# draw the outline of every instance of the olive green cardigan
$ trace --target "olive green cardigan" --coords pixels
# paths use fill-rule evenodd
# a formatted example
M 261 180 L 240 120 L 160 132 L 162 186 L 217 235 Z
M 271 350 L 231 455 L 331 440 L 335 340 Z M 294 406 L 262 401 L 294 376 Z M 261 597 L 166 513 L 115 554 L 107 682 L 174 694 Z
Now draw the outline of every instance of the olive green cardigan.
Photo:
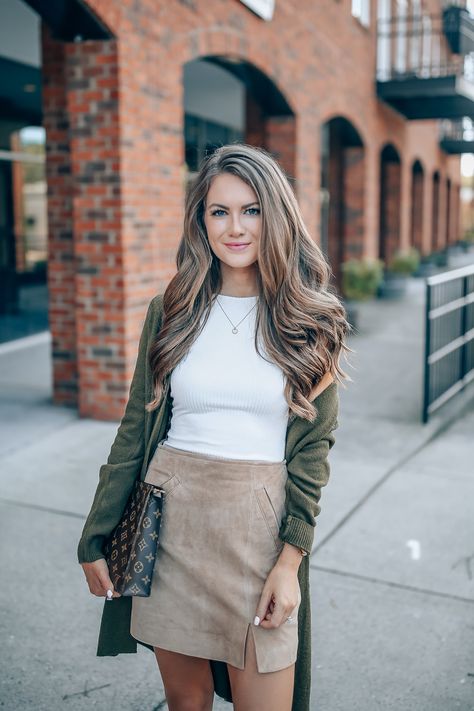
M 143 406 L 152 399 L 152 375 L 147 357 L 148 349 L 161 325 L 163 294 L 158 294 L 149 304 L 139 344 L 138 356 L 130 388 L 129 399 L 106 463 L 100 467 L 98 486 L 78 546 L 78 563 L 89 562 L 105 557 L 102 551 L 104 540 L 119 522 L 136 477 L 145 478 L 147 467 L 158 443 L 165 437 L 170 425 L 171 399 L 168 374 L 165 383 L 165 390 L 159 407 L 150 414 Z M 319 501 L 322 487 L 327 484 L 329 475 L 328 453 L 335 441 L 333 431 L 337 426 L 339 400 L 337 383 L 333 381 L 313 401 L 319 414 L 313 423 L 299 417 L 289 418 L 286 436 L 285 455 L 288 472 L 286 491 L 286 509 L 279 533 L 281 539 L 311 552 L 316 517 L 320 511 Z M 302 559 L 298 572 L 301 596 L 298 618 L 299 643 L 295 668 L 295 681 L 292 711 L 309 711 L 311 682 L 311 620 L 308 555 Z M 96 656 L 114 656 L 121 653 L 137 653 L 137 641 L 130 634 L 131 598 L 122 596 L 104 602 Z M 216 694 L 229 701 L 233 701 L 226 662 L 210 659 Z M 152 646 L 138 642 L 152 650 Z

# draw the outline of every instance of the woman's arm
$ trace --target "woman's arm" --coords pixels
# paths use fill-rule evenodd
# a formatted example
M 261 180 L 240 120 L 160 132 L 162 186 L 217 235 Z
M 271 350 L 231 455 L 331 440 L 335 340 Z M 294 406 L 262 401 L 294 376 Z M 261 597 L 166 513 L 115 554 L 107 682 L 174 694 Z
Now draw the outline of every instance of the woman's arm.
M 312 402 L 318 411 L 318 415 L 313 423 L 298 416 L 289 426 L 286 451 L 292 453 L 287 462 L 288 478 L 286 486 L 286 512 L 280 527 L 279 536 L 282 541 L 311 552 L 314 536 L 315 520 L 320 511 L 321 488 L 328 483 L 330 471 L 328 455 L 335 442 L 334 430 L 338 427 L 339 396 L 337 382 L 330 382 L 316 397 Z
M 256 611 L 256 623 L 265 628 L 278 627 L 294 609 L 298 600 L 298 591 L 297 572 L 302 559 L 301 553 L 297 548 L 302 548 L 310 554 L 314 535 L 315 519 L 320 511 L 319 501 L 321 494 L 321 488 L 327 484 L 329 477 L 328 453 L 336 441 L 332 431 L 338 427 L 337 419 L 339 402 L 337 384 L 331 381 L 329 385 L 321 385 L 321 380 L 315 398 L 312 402 L 319 413 L 313 423 L 298 416 L 290 423 L 286 445 L 288 478 L 286 485 L 286 512 L 280 527 L 279 536 L 285 544 L 264 585 Z M 296 573 L 288 575 L 288 571 Z
M 77 553 L 79 563 L 91 562 L 105 557 L 102 551 L 103 542 L 119 522 L 134 483 L 141 469 L 145 449 L 144 434 L 146 394 L 146 377 L 148 348 L 151 338 L 157 330 L 157 316 L 162 295 L 153 297 L 148 307 L 139 343 L 138 354 L 129 392 L 128 402 L 106 463 L 101 466 L 99 474 L 99 481 L 90 511 L 86 520 L 78 546 Z

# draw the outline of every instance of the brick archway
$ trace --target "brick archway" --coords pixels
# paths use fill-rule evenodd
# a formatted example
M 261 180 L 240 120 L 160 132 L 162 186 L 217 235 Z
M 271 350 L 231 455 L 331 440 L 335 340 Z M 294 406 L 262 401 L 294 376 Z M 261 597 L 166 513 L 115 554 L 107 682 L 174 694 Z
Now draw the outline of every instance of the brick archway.
M 47 160 L 49 229 L 49 319 L 53 342 L 53 401 L 78 407 L 80 415 L 108 420 L 121 418 L 126 405 L 146 304 L 169 280 L 174 272 L 174 258 L 183 217 L 185 174 L 183 96 L 182 73 L 186 61 L 206 57 L 238 75 L 246 85 L 246 142 L 264 145 L 280 161 L 291 179 L 297 180 L 295 119 L 290 101 L 275 80 L 261 68 L 267 66 L 279 71 L 268 50 L 256 41 L 243 47 L 239 36 L 227 27 L 218 32 L 203 28 L 198 41 L 184 41 L 182 33 L 170 33 L 137 49 L 134 36 L 123 32 L 118 39 L 65 42 L 53 38 L 45 26 L 42 40 L 44 76 L 43 104 L 48 146 Z M 166 71 L 156 71 L 167 57 Z M 99 3 L 91 1 L 90 6 L 97 9 Z
M 273 154 L 288 175 L 290 182 L 294 180 L 296 171 L 295 160 L 296 135 L 295 116 L 286 98 L 270 77 L 246 60 L 217 55 L 206 55 L 186 63 L 183 68 L 185 80 L 184 104 L 186 109 L 187 102 L 186 90 L 189 85 L 193 86 L 191 93 L 191 103 L 197 117 L 186 115 L 185 125 L 195 118 L 192 127 L 196 133 L 205 132 L 202 142 L 207 143 L 214 133 L 217 140 L 207 147 L 209 151 L 227 141 L 221 137 L 228 134 L 228 123 L 236 129 L 229 134 L 240 134 L 238 139 L 252 145 L 263 147 Z M 229 89 L 225 95 L 238 117 L 231 116 L 227 106 L 220 99 L 220 92 L 226 90 L 226 75 Z M 191 154 L 192 163 L 196 163 L 196 156 Z M 187 152 L 191 146 L 187 142 Z M 213 78 L 216 86 L 214 91 Z
M 353 124 L 344 117 L 339 116 L 330 119 L 321 126 L 321 185 L 322 191 L 321 224 L 322 228 L 321 245 L 329 260 L 336 283 L 340 287 L 341 275 L 341 264 L 349 259 L 362 257 L 364 249 L 365 150 L 362 138 Z

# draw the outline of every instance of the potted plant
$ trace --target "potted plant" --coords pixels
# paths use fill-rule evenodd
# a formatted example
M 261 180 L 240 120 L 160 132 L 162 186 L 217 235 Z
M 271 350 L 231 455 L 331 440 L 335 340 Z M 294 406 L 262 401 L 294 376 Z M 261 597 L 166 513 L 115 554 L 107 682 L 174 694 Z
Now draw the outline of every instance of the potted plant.
M 438 272 L 436 266 L 431 258 L 431 255 L 424 255 L 420 257 L 420 262 L 418 267 L 412 276 L 424 278 L 432 275 Z
M 464 253 L 469 253 L 474 246 L 474 229 L 470 229 L 465 231 L 463 238 L 459 239 L 457 243 Z
M 397 298 L 403 295 L 406 291 L 407 277 L 413 275 L 418 268 L 420 263 L 420 253 L 415 247 L 411 247 L 407 250 L 397 250 L 394 254 L 384 272 L 383 280 L 379 287 L 378 295 L 383 298 Z
M 348 320 L 353 327 L 357 329 L 357 306 L 358 302 L 366 301 L 374 297 L 383 275 L 383 263 L 380 259 L 364 257 L 359 259 L 351 259 L 346 261 L 341 264 L 342 279 L 342 289 Z

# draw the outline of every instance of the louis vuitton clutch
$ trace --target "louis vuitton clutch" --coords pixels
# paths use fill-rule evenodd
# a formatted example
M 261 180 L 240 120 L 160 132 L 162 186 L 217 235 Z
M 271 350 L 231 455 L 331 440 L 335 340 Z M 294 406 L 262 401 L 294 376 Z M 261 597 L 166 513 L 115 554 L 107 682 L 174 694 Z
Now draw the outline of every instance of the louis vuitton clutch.
M 164 492 L 160 487 L 138 479 L 134 484 L 121 520 L 107 540 L 104 546 L 104 552 L 109 570 L 109 574 L 115 590 L 124 596 L 133 596 L 146 597 L 150 595 L 152 578 L 159 538 Z

